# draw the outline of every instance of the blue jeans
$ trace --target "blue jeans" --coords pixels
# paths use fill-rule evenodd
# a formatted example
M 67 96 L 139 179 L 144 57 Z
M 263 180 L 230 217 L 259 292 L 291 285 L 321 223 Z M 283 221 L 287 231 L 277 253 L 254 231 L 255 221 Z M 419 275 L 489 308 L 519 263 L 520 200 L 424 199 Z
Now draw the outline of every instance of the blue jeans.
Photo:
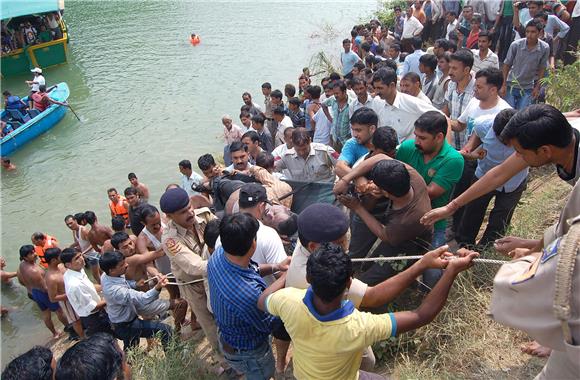
M 270 343 L 271 342 L 267 341 L 257 348 L 252 350 L 236 350 L 236 353 L 225 352 L 221 339 L 219 341 L 220 350 L 223 354 L 226 361 L 231 367 L 245 375 L 247 380 L 266 380 L 274 377 L 275 371 L 275 361 Z
M 442 275 L 442 270 L 440 269 L 431 268 L 424 271 L 422 277 L 422 282 L 426 286 L 424 290 L 432 289 L 435 285 Z M 446 242 L 445 234 L 446 230 L 444 229 L 435 229 L 433 233 L 432 242 L 432 249 L 438 248 L 444 245 Z
M 506 93 L 506 101 L 515 109 L 520 110 L 525 108 L 532 103 L 532 89 L 519 89 L 521 88 L 507 86 Z
M 142 320 L 138 318 L 129 323 L 115 323 L 113 328 L 118 337 L 124 341 L 124 351 L 139 344 L 140 338 L 152 338 L 159 333 L 161 338 L 162 344 L 165 349 L 172 335 L 172 330 L 170 326 L 164 323 L 146 320 Z

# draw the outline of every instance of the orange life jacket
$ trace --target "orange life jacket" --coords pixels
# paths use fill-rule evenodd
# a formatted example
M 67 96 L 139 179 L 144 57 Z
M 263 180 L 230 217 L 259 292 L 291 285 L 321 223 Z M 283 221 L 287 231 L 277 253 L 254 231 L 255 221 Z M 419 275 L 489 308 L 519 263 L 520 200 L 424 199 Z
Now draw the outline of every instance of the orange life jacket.
M 111 201 L 109 201 L 109 207 L 111 211 L 114 216 L 122 216 L 125 220 L 126 224 L 127 222 L 129 217 L 128 210 L 125 208 L 124 203 L 125 199 L 123 196 L 119 195 L 119 202 L 115 204 Z
M 50 248 L 53 248 L 58 246 L 58 242 L 56 238 L 52 237 L 53 236 L 46 235 L 46 241 L 44 245 L 45 246 L 40 247 L 35 245 L 34 248 L 36 253 L 40 260 L 39 263 L 42 267 L 47 268 L 48 268 L 48 264 L 45 259 L 44 255 L 46 250 Z

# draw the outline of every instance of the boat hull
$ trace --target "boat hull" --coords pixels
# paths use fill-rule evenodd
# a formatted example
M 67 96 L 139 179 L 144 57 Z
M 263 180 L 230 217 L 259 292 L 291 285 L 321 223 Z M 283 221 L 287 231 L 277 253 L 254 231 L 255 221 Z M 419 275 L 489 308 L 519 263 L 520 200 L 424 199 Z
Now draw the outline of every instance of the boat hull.
M 55 126 L 66 114 L 67 108 L 63 106 L 53 104 L 43 112 L 18 128 L 13 132 L 1 139 L 0 154 L 3 157 L 10 155 L 28 143 Z M 64 83 L 60 83 L 54 91 L 57 91 L 52 98 L 59 101 L 64 101 L 68 98 L 69 92 L 68 86 Z

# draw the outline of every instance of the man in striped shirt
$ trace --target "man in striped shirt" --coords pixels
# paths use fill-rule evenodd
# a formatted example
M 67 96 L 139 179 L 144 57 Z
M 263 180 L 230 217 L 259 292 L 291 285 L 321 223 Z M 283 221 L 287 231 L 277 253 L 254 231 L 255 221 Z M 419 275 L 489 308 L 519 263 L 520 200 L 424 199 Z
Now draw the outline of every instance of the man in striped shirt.
M 220 238 L 222 246 L 216 249 L 209 261 L 207 269 L 211 305 L 218 327 L 220 348 L 227 362 L 236 370 L 246 375 L 247 379 L 268 379 L 274 376 L 275 363 L 270 343 L 270 334 L 277 320 L 269 314 L 258 309 L 257 300 L 267 286 L 262 277 L 281 270 L 286 271 L 288 266 L 286 262 L 278 264 L 258 264 L 251 260 L 256 248 L 256 235 L 260 225 L 253 215 L 242 213 L 225 217 L 220 224 Z

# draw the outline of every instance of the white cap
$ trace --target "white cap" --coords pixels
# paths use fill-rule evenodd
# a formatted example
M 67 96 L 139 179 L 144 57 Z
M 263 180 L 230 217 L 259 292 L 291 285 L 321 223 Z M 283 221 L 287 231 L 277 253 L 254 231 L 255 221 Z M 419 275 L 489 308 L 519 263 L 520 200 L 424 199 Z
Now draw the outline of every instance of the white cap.
M 31 70 L 31 72 L 36 73 L 42 73 L 42 69 L 41 69 L 37 67 L 35 67 L 35 68 Z

